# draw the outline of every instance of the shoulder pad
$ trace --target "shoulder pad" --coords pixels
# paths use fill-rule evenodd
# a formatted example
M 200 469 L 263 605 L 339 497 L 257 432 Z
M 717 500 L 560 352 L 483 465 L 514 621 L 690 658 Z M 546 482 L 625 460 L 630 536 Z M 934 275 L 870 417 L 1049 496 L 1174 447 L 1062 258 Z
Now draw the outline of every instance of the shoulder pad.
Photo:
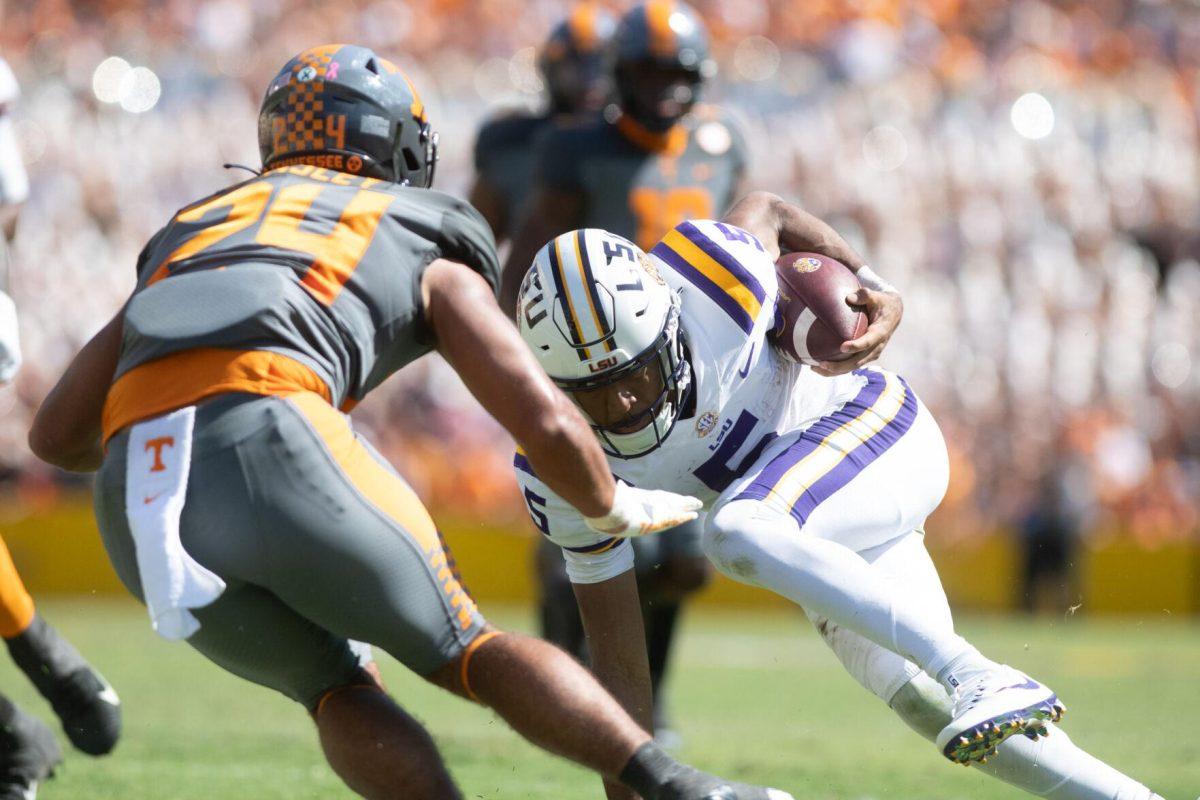
M 709 220 L 694 220 L 681 223 L 672 229 L 650 252 L 659 259 L 685 284 L 691 285 L 747 336 L 757 328 L 772 325 L 777 291 L 777 280 L 773 263 L 762 244 L 749 232 L 726 223 Z

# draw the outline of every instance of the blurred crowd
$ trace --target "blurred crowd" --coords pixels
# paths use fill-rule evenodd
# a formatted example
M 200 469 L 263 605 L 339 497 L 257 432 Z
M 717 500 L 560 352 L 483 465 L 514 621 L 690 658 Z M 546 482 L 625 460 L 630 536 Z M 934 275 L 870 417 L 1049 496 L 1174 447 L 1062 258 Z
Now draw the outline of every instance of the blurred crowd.
M 706 96 L 739 116 L 751 146 L 751 185 L 778 192 L 833 223 L 906 298 L 906 318 L 883 363 L 905 374 L 939 417 L 952 452 L 954 479 L 937 528 L 941 536 L 969 536 L 1001 526 L 1037 537 L 1049 513 L 1069 514 L 1068 536 L 1130 536 L 1150 546 L 1196 535 L 1196 500 L 1200 493 L 1200 212 L 1197 141 L 1200 82 L 1200 6 L 1191 3 L 1039 0 L 713 0 L 695 4 L 710 25 L 721 70 Z M 443 137 L 438 188 L 461 194 L 468 183 L 474 129 L 499 108 L 540 103 L 534 48 L 569 5 L 547 0 L 40 0 L 32 4 L 0 1 L 0 53 L 10 61 L 24 88 L 15 116 L 33 186 L 13 250 L 10 287 L 21 312 L 26 365 L 17 385 L 0 393 L 0 461 L 16 483 L 47 481 L 23 443 L 32 411 L 73 352 L 117 309 L 131 288 L 139 247 L 179 206 L 244 176 L 224 163 L 257 165 L 255 117 L 265 82 L 291 54 L 322 41 L 355 41 L 383 51 L 408 69 Z M 362 425 L 434 508 L 515 520 L 523 513 L 509 474 L 510 444 L 443 364 L 429 357 L 403 373 L 356 413 Z

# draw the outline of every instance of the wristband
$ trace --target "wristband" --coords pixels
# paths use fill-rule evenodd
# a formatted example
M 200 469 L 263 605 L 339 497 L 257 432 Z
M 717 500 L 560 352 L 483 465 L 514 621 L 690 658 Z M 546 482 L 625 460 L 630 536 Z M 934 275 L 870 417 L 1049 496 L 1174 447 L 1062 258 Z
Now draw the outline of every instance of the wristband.
M 872 270 L 869 266 L 864 264 L 855 273 L 862 285 L 870 290 L 888 293 L 899 294 L 898 288 L 885 281 Z

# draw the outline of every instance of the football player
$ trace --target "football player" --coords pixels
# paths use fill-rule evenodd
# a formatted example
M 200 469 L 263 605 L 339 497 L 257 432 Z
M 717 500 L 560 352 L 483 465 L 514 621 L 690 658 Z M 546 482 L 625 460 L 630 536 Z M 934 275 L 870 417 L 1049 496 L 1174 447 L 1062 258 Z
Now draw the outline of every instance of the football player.
M 560 235 L 540 250 L 520 289 L 519 330 L 532 352 L 588 419 L 621 483 L 697 495 L 707 509 L 703 548 L 720 571 L 738 581 L 767 588 L 801 605 L 848 671 L 953 762 L 980 763 L 983 770 L 1036 795 L 1077 800 L 1150 800 L 1151 791 L 1078 749 L 1054 723 L 1065 709 L 1052 690 L 1012 668 L 992 662 L 956 633 L 939 578 L 923 544 L 923 522 L 943 498 L 948 476 L 946 448 L 934 418 L 901 376 L 873 367 L 830 378 L 786 359 L 770 342 L 777 297 L 775 262 L 781 251 L 820 251 L 849 265 L 867 288 L 856 299 L 871 307 L 893 302 L 897 295 L 825 224 L 771 195 L 756 192 L 737 204 L 722 221 L 689 221 L 676 226 L 647 253 L 623 237 L 592 228 Z M 621 603 L 618 585 L 628 586 L 635 555 L 624 537 L 595 534 L 543 479 L 536 466 L 519 453 L 515 466 L 536 525 L 562 549 L 592 646 L 593 667 L 607 684 L 645 685 L 646 658 L 629 602 Z
M 361 46 L 330 45 L 309 49 L 289 61 L 268 86 L 258 123 L 264 173 L 183 208 L 151 239 L 138 260 L 136 289 L 122 310 L 77 356 L 38 412 L 29 440 L 36 454 L 66 469 L 97 470 L 95 505 L 101 535 L 118 576 L 146 604 L 157 632 L 186 642 L 225 670 L 289 696 L 310 711 L 328 762 L 352 790 L 367 798 L 461 798 L 428 733 L 387 695 L 375 670 L 364 666 L 351 640 L 373 643 L 441 688 L 488 705 L 531 741 L 603 774 L 618 797 L 721 799 L 791 797 L 719 780 L 671 760 L 575 660 L 543 641 L 493 629 L 463 587 L 439 532 L 412 490 L 354 431 L 344 412 L 405 364 L 436 348 L 524 449 L 558 493 L 598 529 L 612 533 L 667 527 L 694 517 L 695 499 L 616 486 L 585 422 L 537 366 L 494 302 L 499 270 L 488 226 L 470 205 L 430 189 L 439 145 L 416 90 L 396 65 Z
M 723 111 L 697 104 L 702 87 L 715 71 L 704 23 L 691 7 L 675 0 L 652 0 L 627 11 L 619 21 L 610 46 L 617 105 L 608 114 L 556 127 L 542 141 L 530 210 L 515 236 L 502 281 L 502 306 L 511 310 L 520 279 L 536 250 L 551 237 L 577 227 L 595 227 L 610 230 L 648 248 L 681 219 L 714 217 L 732 203 L 746 167 L 746 152 L 740 133 Z M 655 732 L 664 743 L 679 741 L 666 720 L 661 690 L 682 601 L 707 583 L 712 574 L 699 545 L 701 528 L 695 522 L 666 536 L 637 540 L 639 592 L 643 606 L 656 708 Z M 583 656 L 583 633 L 558 549 L 543 540 L 537 557 L 544 636 Z
M 476 177 L 468 198 L 491 227 L 498 245 L 508 240 L 522 217 L 535 168 L 536 144 L 554 125 L 576 117 L 599 113 L 610 94 L 611 88 L 605 58 L 614 23 L 607 12 L 588 2 L 575 7 L 570 16 L 556 26 L 539 51 L 537 63 L 546 91 L 546 107 L 540 114 L 514 112 L 489 121 L 479 130 L 474 151 Z
M 85 753 L 99 756 L 111 751 L 119 738 L 121 719 L 119 699 L 107 682 L 37 611 L 4 543 L 0 538 L 0 633 L 14 662 L 52 706 L 72 744 Z M 0 800 L 30 800 L 63 757 L 52 732 L 41 721 L 18 708 L 9 698 L 0 695 Z M 15 234 L 20 207 L 28 196 L 29 184 L 18 148 L 10 112 L 20 92 L 10 66 L 0 57 L 0 282 L 7 289 L 9 247 Z M 0 289 L 0 386 L 13 381 L 21 363 L 16 309 L 9 295 Z

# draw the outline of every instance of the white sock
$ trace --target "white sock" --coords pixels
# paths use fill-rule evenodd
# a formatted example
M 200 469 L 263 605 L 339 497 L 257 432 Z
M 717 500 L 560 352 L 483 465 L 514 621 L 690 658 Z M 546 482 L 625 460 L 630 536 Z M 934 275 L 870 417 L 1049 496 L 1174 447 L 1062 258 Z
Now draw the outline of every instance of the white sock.
M 810 612 L 827 619 L 909 659 L 930 674 L 955 674 L 950 665 L 960 674 L 981 664 L 991 665 L 972 646 L 954 632 L 953 626 L 923 612 L 904 595 L 883 580 L 860 555 L 840 544 L 800 533 L 792 517 L 772 511 L 758 501 L 734 501 L 722 507 L 708 523 L 705 540 L 706 554 L 722 572 L 739 581 L 765 587 L 797 603 Z
M 1035 742 L 1023 736 L 1014 736 L 999 747 L 997 755 L 990 758 L 987 764 L 973 764 L 974 768 L 1031 794 L 1056 800 L 1159 800 L 1146 787 L 1082 750 L 1059 728 L 1049 724 L 1050 735 Z M 932 678 L 921 673 L 893 696 L 890 706 L 907 724 L 931 742 L 951 718 L 951 700 Z

